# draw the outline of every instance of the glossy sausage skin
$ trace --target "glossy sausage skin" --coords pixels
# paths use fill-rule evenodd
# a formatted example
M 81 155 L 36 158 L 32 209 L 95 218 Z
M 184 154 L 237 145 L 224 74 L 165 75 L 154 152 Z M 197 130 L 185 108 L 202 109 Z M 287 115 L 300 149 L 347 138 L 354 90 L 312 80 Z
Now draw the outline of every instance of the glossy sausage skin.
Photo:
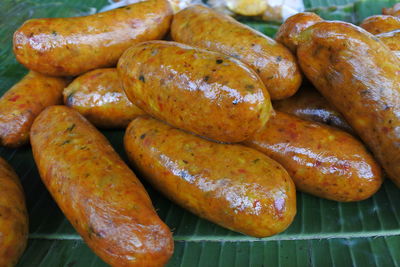
M 161 221 L 154 209 L 147 193 L 141 183 L 113 149 L 104 136 L 81 115 L 73 109 L 63 106 L 52 106 L 43 111 L 34 122 L 31 133 L 31 141 L 34 158 L 43 182 L 65 215 L 90 248 L 107 263 L 113 266 L 164 266 L 173 252 L 173 241 L 171 233 L 167 226 Z
M 340 112 L 333 106 L 316 90 L 310 86 L 303 86 L 295 95 L 287 99 L 282 100 L 273 102 L 273 106 L 275 110 L 281 111 L 286 113 L 291 114 L 303 119 L 317 122 L 325 124 L 341 129 L 350 133 L 353 133 L 353 131 Z
M 400 60 L 384 45 L 374 36 L 360 28 L 351 24 L 342 22 L 320 22 L 310 27 L 301 34 L 302 40 L 297 50 L 298 59 L 304 73 L 325 98 L 331 103 L 343 114 L 347 121 L 361 138 L 370 148 L 389 176 L 400 187 Z
M 360 25 L 360 27 L 373 34 L 379 34 L 381 33 L 395 30 L 400 29 L 400 18 L 394 17 L 395 16 L 383 15 L 375 15 L 367 18 L 363 20 L 363 21 Z
M 199 216 L 229 229 L 252 236 L 261 237 L 273 235 L 283 231 L 291 224 L 296 212 L 296 197 L 294 183 L 281 165 L 259 152 L 249 148 L 239 145 L 218 144 L 179 130 L 147 116 L 137 118 L 131 122 L 127 129 L 124 140 L 126 152 L 129 158 L 151 184 L 173 201 Z
M 295 183 L 298 190 L 312 194 L 316 196 L 333 200 L 346 202 L 363 200 L 373 195 L 380 187 L 383 180 L 379 166 L 368 152 L 361 142 L 345 132 L 320 124 L 300 119 L 295 116 L 279 112 L 271 118 L 263 129 L 259 131 L 251 138 L 245 141 L 245 144 L 264 153 L 281 164 L 289 173 Z
M 159 41 L 151 41 L 132 47 L 125 52 L 119 61 L 118 66 L 119 76 L 127 96 L 130 100 L 145 112 L 174 126 L 216 140 L 226 142 L 239 142 L 251 136 L 254 132 L 262 127 L 268 119 L 271 111 L 271 105 L 268 93 L 258 75 L 242 63 L 235 59 L 222 54 L 173 42 Z
M 62 100 L 62 91 L 67 84 L 65 79 L 46 76 L 32 71 L 30 71 L 25 77 L 6 92 L 0 99 L 0 145 L 11 147 L 17 147 L 28 143 L 29 139 L 29 130 L 34 120 L 40 113 L 45 108 L 52 105 L 61 104 Z
M 250 66 L 261 78 L 271 96 L 271 99 L 283 99 L 291 96 L 297 91 L 301 83 L 301 76 L 295 59 L 288 49 L 274 40 L 238 22 L 229 16 L 221 14 L 209 8 L 197 5 L 193 5 L 181 11 L 174 16 L 173 22 L 171 28 L 171 36 L 175 41 L 223 53 L 238 59 Z
M 286 21 L 279 27 L 278 31 L 275 36 L 276 41 L 284 45 L 295 54 L 298 43 L 297 37 L 301 32 L 310 26 L 320 21 L 324 20 L 316 14 L 311 12 L 301 12 L 303 13 L 298 13 L 286 19 Z
M 44 74 L 55 76 L 76 76 L 93 69 L 104 67 L 110 67 L 116 64 L 122 53 L 129 47 L 139 42 L 162 38 L 168 30 L 172 17 L 172 10 L 167 0 L 149 0 L 106 12 L 83 17 L 34 19 L 28 20 L 14 33 L 13 48 L 17 60 L 28 68 Z
M 375 35 L 380 40 L 391 50 L 397 54 L 399 54 L 400 52 L 400 28 L 397 30 L 391 31 Z
M 105 128 L 124 128 L 136 117 L 145 113 L 135 105 L 130 102 L 120 84 L 117 69 L 112 68 L 94 70 L 84 74 L 75 79 L 69 86 L 64 89 L 63 93 L 65 105 L 74 108 L 87 118 L 89 121 L 98 127 Z
M 20 257 L 23 253 L 26 247 L 28 236 L 28 216 L 25 204 L 25 199 L 22 187 L 16 174 L 8 163 L 4 159 L 0 157 L 0 266 L 5 267 L 12 267 L 16 265 Z

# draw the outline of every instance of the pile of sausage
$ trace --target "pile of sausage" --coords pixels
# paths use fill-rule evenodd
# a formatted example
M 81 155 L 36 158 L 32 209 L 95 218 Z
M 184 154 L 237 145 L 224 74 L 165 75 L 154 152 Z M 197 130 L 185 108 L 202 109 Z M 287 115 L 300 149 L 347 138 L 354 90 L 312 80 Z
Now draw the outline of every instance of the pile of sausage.
M 170 230 L 158 216 L 147 193 L 139 180 L 96 128 L 127 128 L 124 139 L 125 149 L 133 169 L 159 191 L 174 202 L 199 216 L 231 230 L 255 237 L 267 237 L 283 231 L 290 225 L 296 215 L 296 189 L 319 197 L 342 202 L 359 201 L 370 197 L 379 189 L 383 181 L 382 167 L 387 176 L 400 187 L 400 61 L 396 54 L 399 50 L 400 20 L 397 8 L 384 10 L 393 15 L 380 15 L 367 18 L 360 27 L 344 22 L 323 20 L 314 13 L 300 13 L 289 18 L 280 28 L 275 41 L 227 16 L 200 5 L 191 6 L 174 15 L 167 0 L 149 0 L 113 10 L 84 17 L 37 19 L 28 20 L 14 34 L 13 45 L 15 57 L 31 71 L 0 99 L 0 145 L 17 147 L 30 142 L 36 164 L 43 182 L 65 215 L 90 248 L 111 266 L 163 266 L 173 254 L 173 238 Z M 4 160 L 0 160 L 0 266 L 14 265 L 25 248 L 27 233 L 27 214 L 21 187 L 15 174 Z

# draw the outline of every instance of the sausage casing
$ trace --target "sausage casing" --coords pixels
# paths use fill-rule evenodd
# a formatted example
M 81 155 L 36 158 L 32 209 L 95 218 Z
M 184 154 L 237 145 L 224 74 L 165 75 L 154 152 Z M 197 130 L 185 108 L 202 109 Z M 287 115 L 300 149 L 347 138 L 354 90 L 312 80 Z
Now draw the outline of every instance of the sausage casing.
M 296 185 L 297 189 L 320 197 L 338 201 L 359 201 L 367 198 L 374 194 L 380 187 L 382 180 L 381 170 L 379 166 L 368 152 L 361 142 L 345 132 L 326 126 L 297 118 L 291 115 L 280 112 L 276 112 L 270 119 L 264 128 L 256 133 L 253 137 L 245 141 L 245 144 L 264 153 L 281 164 L 288 171 Z
M 284 45 L 295 54 L 298 43 L 297 39 L 299 34 L 304 30 L 310 26 L 318 22 L 324 20 L 316 14 L 311 12 L 302 12 L 291 16 L 291 17 L 287 18 L 285 22 L 280 26 L 274 38 L 280 43 Z
M 67 106 L 71 107 L 78 111 L 88 119 L 92 123 L 98 127 L 105 128 L 123 128 L 127 126 L 131 120 L 140 115 L 145 113 L 135 105 L 130 102 L 120 84 L 117 70 L 114 68 L 108 68 L 106 69 L 99 69 L 88 72 L 78 77 L 63 90 L 64 102 Z
M 324 20 L 314 13 L 306 12 L 302 12 L 294 15 L 288 18 L 280 27 L 275 37 L 277 41 L 283 44 L 295 53 L 299 42 L 299 36 L 302 31 L 318 22 L 322 21 Z M 399 54 L 399 38 L 396 29 L 400 29 L 400 20 L 397 19 L 390 16 L 383 16 L 380 15 L 374 16 L 365 19 L 361 26 L 374 34 L 378 33 L 376 36 L 383 42 L 393 51 L 397 54 Z
M 239 142 L 249 137 L 264 125 L 270 115 L 271 107 L 269 96 L 262 82 L 255 72 L 239 61 L 235 59 L 216 52 L 195 48 L 174 42 L 158 41 L 151 41 L 129 48 L 119 60 L 118 67 L 119 76 L 127 96 L 131 101 L 148 114 L 167 122 L 176 127 L 216 140 L 226 142 Z
M 384 45 L 373 35 L 358 27 L 344 22 L 319 22 L 301 33 L 302 41 L 299 45 L 297 51 L 298 59 L 304 73 L 307 77 L 328 101 L 334 105 L 343 115 L 361 139 L 367 144 L 383 167 L 388 175 L 400 187 L 400 60 Z
M 172 10 L 167 0 L 148 0 L 113 10 L 82 17 L 33 19 L 27 21 L 14 33 L 13 48 L 17 60 L 28 68 L 44 74 L 55 76 L 76 76 L 93 69 L 104 67 L 110 67 L 116 64 L 120 56 L 126 49 L 134 44 L 144 41 L 162 38 L 168 30 L 172 17 Z
M 395 16 L 383 15 L 374 15 L 364 19 L 360 25 L 360 27 L 373 34 L 378 34 L 395 30 L 400 29 L 400 18 L 394 17 Z
M 397 54 L 395 55 L 400 55 L 400 28 L 397 30 L 395 30 L 379 34 L 376 35 L 377 38 L 381 41 L 391 50 Z
M 273 101 L 273 105 L 274 109 L 280 111 L 291 114 L 303 119 L 317 122 L 329 125 L 346 131 L 353 134 L 353 131 L 340 112 L 333 106 L 315 89 L 310 86 L 303 86 L 295 95 L 289 98 L 282 100 L 277 101 Z
M 30 71 L 25 77 L 6 92 L 0 99 L 0 145 L 12 147 L 17 147 L 29 142 L 29 130 L 36 116 L 45 108 L 52 105 L 61 104 L 62 100 L 62 91 L 67 84 L 65 79 L 46 76 L 32 71 Z
M 67 218 L 92 250 L 107 263 L 113 266 L 163 266 L 173 253 L 173 242 L 171 233 L 167 226 L 161 221 L 154 209 L 147 193 L 141 183 L 113 149 L 104 136 L 81 115 L 73 109 L 63 106 L 52 106 L 43 111 L 34 122 L 31 132 L 31 141 L 34 158 L 43 182 Z
M 26 246 L 28 237 L 28 216 L 25 204 L 25 199 L 22 187 L 17 176 L 8 163 L 4 159 L 0 157 L 0 266 L 5 267 L 12 267 L 16 265 Z
M 238 22 L 229 16 L 221 14 L 209 8 L 197 5 L 193 5 L 177 13 L 174 17 L 171 28 L 171 36 L 175 41 L 223 53 L 236 58 L 249 65 L 252 69 L 256 71 L 264 83 L 272 99 L 284 99 L 294 94 L 298 89 L 301 83 L 301 76 L 295 59 L 288 49 L 274 40 Z
M 285 170 L 278 163 L 259 152 L 240 145 L 231 145 L 215 143 L 190 134 L 174 128 L 147 116 L 137 118 L 131 122 L 127 129 L 124 140 L 126 152 L 133 164 L 140 170 L 151 184 L 173 201 L 199 216 L 229 229 L 249 235 L 259 237 L 269 236 L 280 232 L 286 229 L 292 221 L 296 212 L 296 201 L 295 188 L 293 182 Z

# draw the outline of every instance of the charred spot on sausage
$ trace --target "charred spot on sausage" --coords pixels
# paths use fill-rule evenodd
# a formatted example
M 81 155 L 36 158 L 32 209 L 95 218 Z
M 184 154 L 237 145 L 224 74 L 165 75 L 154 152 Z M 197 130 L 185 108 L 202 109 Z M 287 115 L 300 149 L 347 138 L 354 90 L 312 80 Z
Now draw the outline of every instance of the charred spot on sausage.
M 73 124 L 66 129 L 66 130 L 70 132 L 74 129 L 76 125 L 74 124 Z

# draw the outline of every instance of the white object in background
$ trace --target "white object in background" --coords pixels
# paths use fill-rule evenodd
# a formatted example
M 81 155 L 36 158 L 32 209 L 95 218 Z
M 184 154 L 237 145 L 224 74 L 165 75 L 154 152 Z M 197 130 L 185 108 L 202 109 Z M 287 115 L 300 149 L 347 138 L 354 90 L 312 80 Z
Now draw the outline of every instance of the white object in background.
M 284 21 L 289 17 L 295 14 L 302 12 L 304 12 L 305 8 L 304 5 L 303 0 L 284 0 L 282 5 L 282 9 L 281 13 L 282 21 Z
M 202 3 L 201 0 L 169 0 L 174 12 L 175 13 L 183 9 L 192 4 L 201 3 Z M 109 10 L 128 5 L 144 1 L 145 0 L 123 0 L 117 1 L 109 0 L 110 4 L 104 7 L 99 11 L 102 12 L 107 11 Z
M 231 15 L 236 14 L 247 16 L 261 16 L 263 20 L 268 21 L 274 21 L 281 22 L 285 20 L 289 17 L 297 13 L 304 11 L 304 5 L 303 0 L 209 0 L 208 3 L 211 7 L 223 13 Z
M 266 10 L 268 5 L 266 0 L 225 0 L 226 5 L 228 9 L 237 14 L 245 16 L 255 16 L 262 15 Z
M 226 0 L 208 0 L 207 4 L 212 8 L 217 11 L 224 14 L 232 16 L 235 14 L 229 9 L 228 8 L 226 4 Z
M 208 0 L 207 4 L 212 8 L 222 13 L 227 14 L 232 16 L 236 14 L 247 16 L 259 16 L 266 21 L 274 21 L 281 22 L 285 20 L 289 17 L 297 13 L 304 11 L 304 5 L 303 0 Z M 193 4 L 203 4 L 202 0 L 169 0 L 170 3 L 175 13 Z M 109 0 L 110 4 L 102 8 L 100 12 L 106 11 L 131 4 L 137 3 L 146 0 L 122 0 L 118 1 L 114 0 Z

